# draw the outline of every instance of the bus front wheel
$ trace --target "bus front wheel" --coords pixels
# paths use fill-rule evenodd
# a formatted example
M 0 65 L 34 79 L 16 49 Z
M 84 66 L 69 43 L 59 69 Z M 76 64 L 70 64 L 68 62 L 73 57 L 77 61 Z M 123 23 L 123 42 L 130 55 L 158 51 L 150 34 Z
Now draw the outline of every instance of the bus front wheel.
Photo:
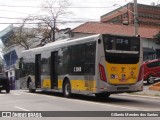
M 66 81 L 64 84 L 63 89 L 63 93 L 65 97 L 69 98 L 71 95 L 71 86 L 69 81 Z
M 32 88 L 32 82 L 29 82 L 29 92 L 31 93 L 35 93 L 36 91 L 36 90 Z

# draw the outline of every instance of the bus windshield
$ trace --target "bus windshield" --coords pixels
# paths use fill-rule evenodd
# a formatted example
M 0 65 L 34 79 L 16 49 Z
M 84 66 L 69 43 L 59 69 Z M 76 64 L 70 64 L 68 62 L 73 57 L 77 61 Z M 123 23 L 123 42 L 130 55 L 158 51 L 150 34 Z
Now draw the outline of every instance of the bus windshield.
M 109 35 L 104 35 L 103 38 L 104 42 L 104 46 L 106 61 L 110 63 L 127 64 L 133 64 L 138 63 L 139 59 L 140 47 L 140 39 L 137 37 L 129 37 Z

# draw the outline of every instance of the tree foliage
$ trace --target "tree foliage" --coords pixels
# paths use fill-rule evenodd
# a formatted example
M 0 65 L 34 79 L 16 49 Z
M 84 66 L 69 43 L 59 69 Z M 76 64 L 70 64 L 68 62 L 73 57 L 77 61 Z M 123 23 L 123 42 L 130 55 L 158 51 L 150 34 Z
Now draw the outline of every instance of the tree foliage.
M 160 30 L 156 35 L 152 36 L 156 39 L 156 43 L 159 44 L 160 44 Z
M 28 17 L 24 19 L 23 18 L 22 23 L 19 27 L 15 27 L 13 31 L 14 31 L 14 33 L 10 39 L 12 40 L 10 40 L 11 44 L 12 44 L 23 47 L 23 48 L 28 49 L 35 45 L 35 43 L 39 41 L 40 38 L 38 37 L 40 36 L 39 33 L 39 29 L 35 28 L 26 28 L 25 25 L 27 22 L 32 20 L 34 18 Z
M 55 41 L 55 33 L 57 29 L 57 26 L 60 24 L 64 24 L 64 21 L 59 19 L 61 18 L 59 17 L 63 17 L 69 14 L 70 14 L 72 13 L 68 11 L 67 9 L 71 4 L 67 1 L 69 0 L 54 0 L 50 1 L 49 0 L 45 1 L 42 5 L 42 7 L 43 15 L 38 17 L 38 19 L 42 21 L 42 24 L 40 26 L 43 28 L 45 28 L 45 30 L 43 34 L 45 37 L 44 36 L 44 41 L 48 40 L 49 38 L 49 42 L 51 42 Z
M 18 27 L 16 29 L 14 33 L 15 33 L 11 40 L 12 44 L 18 45 L 26 49 L 28 49 L 32 47 L 36 42 L 41 41 L 39 44 L 40 46 L 46 44 L 46 43 L 55 41 L 55 32 L 57 29 L 57 27 L 58 25 L 63 23 L 63 21 L 59 21 L 59 18 L 69 14 L 71 13 L 67 11 L 67 9 L 70 5 L 71 4 L 67 1 L 69 0 L 46 0 L 42 5 L 42 15 L 32 16 L 32 17 L 30 16 L 24 19 L 22 19 L 22 24 Z M 34 22 L 39 23 L 37 26 L 29 28 L 26 27 L 27 23 L 28 22 Z

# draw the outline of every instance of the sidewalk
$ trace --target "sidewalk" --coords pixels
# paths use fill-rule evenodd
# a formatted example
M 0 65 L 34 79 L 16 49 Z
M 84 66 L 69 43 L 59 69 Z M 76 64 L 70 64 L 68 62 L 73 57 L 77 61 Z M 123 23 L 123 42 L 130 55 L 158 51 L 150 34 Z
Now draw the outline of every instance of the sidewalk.
M 157 96 L 160 97 L 160 82 L 158 82 L 158 86 L 159 85 L 158 87 L 156 82 L 154 85 L 144 85 L 144 90 L 141 92 L 136 92 L 136 94 L 143 95 L 153 96 Z

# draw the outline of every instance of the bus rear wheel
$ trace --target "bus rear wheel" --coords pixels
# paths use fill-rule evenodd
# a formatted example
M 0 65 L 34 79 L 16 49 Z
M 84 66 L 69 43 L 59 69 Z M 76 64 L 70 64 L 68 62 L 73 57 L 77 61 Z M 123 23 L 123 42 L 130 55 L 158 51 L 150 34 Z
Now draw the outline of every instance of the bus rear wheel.
M 96 93 L 95 96 L 99 99 L 106 99 L 111 95 L 108 93 Z
M 71 97 L 71 86 L 69 81 L 68 80 L 64 83 L 63 90 L 63 95 L 68 98 Z

